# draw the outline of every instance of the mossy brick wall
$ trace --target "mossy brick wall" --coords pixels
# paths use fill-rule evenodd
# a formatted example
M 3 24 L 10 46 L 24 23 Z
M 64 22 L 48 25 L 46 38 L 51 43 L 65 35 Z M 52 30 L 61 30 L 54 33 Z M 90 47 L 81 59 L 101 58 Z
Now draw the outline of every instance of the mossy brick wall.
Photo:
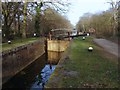
M 45 50 L 44 49 L 44 42 L 40 41 L 39 41 L 29 44 L 18 47 L 7 51 L 2 52 L 2 79 L 3 83 L 5 82 L 13 76 L 19 72 L 34 61 L 39 57 L 44 54 Z

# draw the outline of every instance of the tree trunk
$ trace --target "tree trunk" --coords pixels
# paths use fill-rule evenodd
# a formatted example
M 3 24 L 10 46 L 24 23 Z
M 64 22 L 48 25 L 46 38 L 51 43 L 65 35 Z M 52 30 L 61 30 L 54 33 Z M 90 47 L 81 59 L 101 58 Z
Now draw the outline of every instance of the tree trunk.
M 4 38 L 9 39 L 10 31 L 10 27 L 11 26 L 7 25 L 7 19 L 5 18 L 3 29 L 4 32 L 2 33 L 5 34 Z
M 20 37 L 20 15 L 18 15 L 18 34 Z
M 14 23 L 15 25 L 14 35 L 16 35 L 16 32 L 17 32 L 17 22 L 15 18 Z M 15 17 L 16 18 L 16 17 Z
M 26 38 L 26 26 L 27 22 L 26 24 L 27 16 L 27 2 L 25 2 L 24 5 L 24 19 L 23 24 L 24 22 L 24 27 L 22 31 L 22 38 Z

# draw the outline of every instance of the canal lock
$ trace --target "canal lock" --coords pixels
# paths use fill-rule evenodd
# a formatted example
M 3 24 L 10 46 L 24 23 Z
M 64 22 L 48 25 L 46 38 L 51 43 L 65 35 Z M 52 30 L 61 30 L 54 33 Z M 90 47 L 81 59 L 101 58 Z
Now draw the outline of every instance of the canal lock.
M 61 57 L 63 52 L 52 51 L 48 51 L 46 48 L 47 46 L 45 45 L 45 54 L 44 54 L 32 63 L 29 65 L 24 69 L 14 76 L 4 84 L 2 85 L 2 89 L 5 90 L 3 89 L 14 88 L 22 88 L 22 89 L 24 88 L 26 90 L 33 90 L 35 88 L 39 88 L 43 89 L 45 84 L 46 84 L 48 80 L 50 77 L 50 76 L 54 71 Z

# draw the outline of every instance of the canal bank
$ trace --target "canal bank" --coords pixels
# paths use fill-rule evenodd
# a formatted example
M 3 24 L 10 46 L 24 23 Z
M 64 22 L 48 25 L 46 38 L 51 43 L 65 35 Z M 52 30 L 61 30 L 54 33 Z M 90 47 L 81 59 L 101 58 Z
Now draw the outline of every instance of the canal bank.
M 48 51 L 48 58 L 46 58 L 46 54 L 44 54 L 41 56 L 39 58 L 29 65 L 24 69 L 18 73 L 9 80 L 4 84 L 3 85 L 2 90 L 10 89 L 14 88 L 18 89 L 31 90 L 38 89 L 39 87 L 39 90 L 42 90 L 49 79 L 50 76 L 54 71 L 60 59 L 64 53 L 62 52 L 55 52 L 51 51 L 53 52 Z
M 4 84 L 3 83 L 2 90 L 17 88 L 15 89 L 33 90 L 39 88 L 41 90 L 43 87 L 44 89 L 44 83 L 45 85 L 48 80 L 50 76 L 53 72 L 56 67 L 57 63 L 59 62 L 59 57 L 60 57 L 61 57 L 62 53 L 63 52 L 59 53 L 61 52 L 48 52 L 49 54 L 53 56 L 52 54 L 55 54 L 56 55 L 56 58 L 53 59 L 55 60 L 51 60 L 51 57 L 48 56 L 48 60 L 46 57 L 46 54 L 44 54 L 37 59 L 32 63 L 25 68 L 10 79 Z M 58 58 L 57 56 L 59 56 Z
M 97 46 L 93 43 L 93 38 L 91 37 L 86 37 L 85 41 L 84 39 L 83 41 L 82 37 L 80 37 L 74 39 L 70 46 L 66 51 L 63 58 L 61 58 L 61 59 L 52 75 L 51 74 L 50 78 L 45 86 L 45 88 L 118 88 L 118 64 L 117 59 L 119 59 L 115 57 L 110 55 L 104 51 L 105 50 Z M 88 49 L 89 46 L 91 46 L 94 48 L 93 52 L 89 52 Z
M 2 82 L 3 84 L 8 81 L 8 80 L 19 72 L 23 69 L 29 65 L 42 55 L 45 53 L 44 44 L 44 40 L 38 40 L 40 41 L 36 41 L 32 43 L 28 44 L 13 48 L 14 49 L 7 50 L 2 52 Z
M 14 88 L 20 88 L 28 90 L 31 89 L 31 90 L 35 88 L 44 88 L 44 83 L 45 85 L 48 80 L 50 76 L 54 70 L 60 59 L 63 54 L 63 51 L 58 51 L 60 50 L 55 51 L 51 50 L 50 51 L 48 50 L 45 54 L 41 54 L 39 51 L 39 55 L 41 55 L 35 60 L 31 63 L 29 64 L 21 70 L 16 74 L 11 77 L 13 78 L 8 79 L 3 85 L 3 90 L 5 89 Z M 38 45 L 37 46 L 33 44 L 34 48 L 32 49 L 31 54 L 29 54 L 30 56 L 32 54 L 37 55 L 37 54 L 33 53 L 36 51 L 40 49 L 38 48 L 44 48 Z M 18 63 L 17 61 L 17 64 L 20 64 L 20 62 L 24 56 L 25 54 L 25 58 L 27 56 L 25 51 L 24 48 L 23 48 L 23 52 L 19 53 L 19 55 L 22 55 L 21 60 L 20 59 Z M 44 46 L 45 46 L 44 50 L 42 51 L 46 51 L 47 47 L 48 46 L 52 44 L 45 45 L 47 44 L 43 45 Z M 67 46 L 66 45 L 66 41 L 64 41 L 65 47 L 63 48 L 67 48 L 68 44 L 69 44 L 67 41 Z M 55 45 L 55 47 L 59 47 L 58 43 L 51 43 Z M 11 61 L 13 58 L 13 54 L 11 57 Z M 11 66 L 8 63 L 9 67 Z M 23 46 L 22 46 L 20 47 L 25 47 Z M 25 50 L 27 48 L 26 46 Z M 18 67 L 18 65 L 15 66 Z M 18 53 L 13 53 L 16 54 Z M 42 45 L 41 43 L 40 45 Z M 21 49 L 20 51 L 22 51 Z M 12 61 L 11 63 L 13 63 Z M 15 68 L 14 66 L 13 68 Z M 45 42 L 46 44 L 46 41 Z M 62 44 L 63 46 L 63 43 Z

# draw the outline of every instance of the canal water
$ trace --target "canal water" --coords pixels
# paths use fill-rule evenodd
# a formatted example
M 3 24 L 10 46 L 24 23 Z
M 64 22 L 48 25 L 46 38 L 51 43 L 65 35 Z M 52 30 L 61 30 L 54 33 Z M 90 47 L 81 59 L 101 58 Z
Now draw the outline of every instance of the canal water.
M 61 52 L 48 52 L 48 55 L 45 54 L 40 57 L 31 64 L 28 66 L 23 70 L 17 74 L 2 86 L 2 90 L 10 88 L 17 88 L 21 89 L 19 88 L 26 90 L 34 90 L 35 88 L 39 88 L 39 90 L 41 89 L 41 90 L 45 87 L 44 86 L 48 80 L 50 76 L 54 71 L 56 67 L 56 66 L 60 59 L 62 54 Z

